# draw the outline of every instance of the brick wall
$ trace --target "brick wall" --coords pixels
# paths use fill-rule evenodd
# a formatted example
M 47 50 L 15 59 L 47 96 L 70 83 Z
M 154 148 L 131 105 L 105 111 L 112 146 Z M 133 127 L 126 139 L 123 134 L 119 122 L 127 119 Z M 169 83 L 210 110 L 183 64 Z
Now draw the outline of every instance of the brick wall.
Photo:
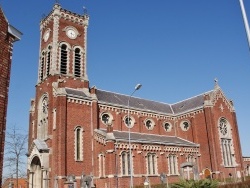
M 1 6 L 0 8 L 0 184 L 1 186 L 2 176 L 3 159 L 4 147 L 5 138 L 6 122 L 7 108 L 8 100 L 8 96 L 10 77 L 11 66 L 12 46 L 14 38 L 8 34 L 8 24 L 6 20 L 2 11 Z

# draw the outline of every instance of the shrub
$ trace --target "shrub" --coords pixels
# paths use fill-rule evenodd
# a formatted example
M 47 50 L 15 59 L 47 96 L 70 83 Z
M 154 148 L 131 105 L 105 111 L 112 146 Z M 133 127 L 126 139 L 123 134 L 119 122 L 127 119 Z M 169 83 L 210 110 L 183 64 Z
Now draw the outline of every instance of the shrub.
M 216 188 L 218 187 L 218 183 L 217 181 L 213 181 L 208 179 L 204 179 L 202 180 L 197 181 L 193 180 L 182 180 L 179 182 L 172 185 L 171 188 Z

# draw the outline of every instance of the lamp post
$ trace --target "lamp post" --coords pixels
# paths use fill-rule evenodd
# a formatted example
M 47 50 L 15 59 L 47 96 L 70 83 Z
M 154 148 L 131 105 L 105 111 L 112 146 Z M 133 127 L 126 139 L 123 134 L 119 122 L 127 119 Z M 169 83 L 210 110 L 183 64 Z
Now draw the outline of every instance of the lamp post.
M 246 13 L 244 5 L 243 0 L 239 0 L 242 13 L 244 23 L 247 37 L 249 46 L 249 50 L 250 48 L 250 29 Z
M 134 91 L 131 93 L 128 99 L 128 120 L 129 136 L 129 156 L 130 172 L 130 188 L 133 188 L 133 167 L 132 162 L 133 162 L 132 158 L 131 145 L 131 132 L 130 128 L 131 130 L 130 115 L 130 100 L 134 93 L 141 88 L 142 85 L 141 84 L 137 84 L 135 87 Z

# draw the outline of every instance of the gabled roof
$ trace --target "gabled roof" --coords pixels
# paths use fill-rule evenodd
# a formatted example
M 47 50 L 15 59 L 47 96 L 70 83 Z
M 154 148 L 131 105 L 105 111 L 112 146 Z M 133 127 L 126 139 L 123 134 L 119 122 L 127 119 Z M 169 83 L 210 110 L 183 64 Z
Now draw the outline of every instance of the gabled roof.
M 213 91 L 209 91 L 211 92 L 203 93 L 201 94 L 188 99 L 186 99 L 184 100 L 171 105 L 172 109 L 173 109 L 173 113 L 176 114 L 182 113 L 187 111 L 203 107 L 204 103 L 204 95 L 207 94 L 211 93 Z
M 5 19 L 5 20 L 8 24 L 8 33 L 14 37 L 14 41 L 17 41 L 21 39 L 22 33 L 13 26 L 9 24 L 9 23 L 1 7 L 0 8 L 0 14 L 2 14 Z
M 159 144 L 169 146 L 180 146 L 195 147 L 199 147 L 199 144 L 194 143 L 183 139 L 178 137 L 161 135 L 149 134 L 139 133 L 131 132 L 130 135 L 130 139 L 131 143 L 153 144 Z M 114 130 L 113 133 L 114 137 L 117 142 L 128 142 L 129 140 L 129 132 L 124 131 L 120 131 Z M 107 134 L 106 130 L 104 129 L 95 129 L 95 132 L 102 135 L 106 138 Z
M 44 140 L 38 139 L 36 139 L 33 141 L 39 152 L 48 152 L 49 150 L 48 146 L 47 145 Z
M 130 97 L 127 95 L 96 89 L 96 96 L 99 104 L 104 104 L 118 107 L 122 107 L 127 108 L 128 106 L 128 100 L 129 102 L 130 109 L 140 110 L 146 112 L 151 112 L 169 115 L 177 115 L 183 113 L 185 113 L 189 111 L 198 109 L 203 108 L 204 104 L 204 95 L 208 95 L 212 96 L 215 92 L 221 90 L 212 90 L 184 100 L 173 104 L 169 104 L 161 102 L 152 101 L 152 100 L 143 99 L 135 97 Z M 70 96 L 78 98 L 90 98 L 90 94 L 83 90 L 74 89 L 70 88 L 65 88 L 66 92 L 68 96 Z
M 83 98 L 87 97 L 87 95 L 81 90 L 73 89 L 69 88 L 65 88 L 65 90 L 68 96 L 69 95 L 70 96 L 80 98 L 78 97 Z
M 202 108 L 204 104 L 204 93 L 201 94 L 196 96 L 182 101 L 174 104 L 170 104 L 159 102 L 133 97 L 130 98 L 130 108 L 139 109 L 145 111 L 149 111 L 162 113 L 167 114 L 177 114 L 181 113 L 200 108 Z M 102 103 L 110 104 L 120 106 L 128 106 L 128 102 L 129 96 L 115 93 L 101 90 L 97 90 L 97 92 L 96 92 L 98 100 Z M 211 92 L 206 92 L 209 93 Z
M 97 97 L 99 102 L 103 103 L 116 105 L 119 106 L 128 106 L 128 100 L 129 100 L 129 104 L 130 107 L 135 109 L 139 109 L 145 111 L 159 112 L 161 113 L 172 114 L 172 112 L 171 108 L 169 104 L 162 103 L 148 100 L 134 97 L 131 97 L 130 100 L 129 99 L 129 96 L 115 93 L 101 90 L 97 90 L 96 93 Z
M 14 36 L 14 41 L 17 41 L 21 39 L 22 33 L 14 27 L 13 26 L 9 24 L 8 26 L 8 30 L 9 34 L 12 34 L 10 35 Z

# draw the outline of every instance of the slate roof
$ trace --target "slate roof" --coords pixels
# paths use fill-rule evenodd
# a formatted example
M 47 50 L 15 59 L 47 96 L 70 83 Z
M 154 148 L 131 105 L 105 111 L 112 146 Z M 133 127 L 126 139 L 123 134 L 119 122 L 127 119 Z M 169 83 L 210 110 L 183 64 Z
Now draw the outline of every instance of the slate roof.
M 130 141 L 133 143 L 141 143 L 159 144 L 169 146 L 180 146 L 195 147 L 199 147 L 199 144 L 196 144 L 187 140 L 182 139 L 182 138 L 171 136 L 160 135 L 148 134 L 131 132 L 130 137 Z M 121 141 L 128 142 L 129 134 L 129 132 L 124 131 L 120 131 L 114 130 L 113 133 L 116 141 Z M 95 129 L 95 133 L 96 132 L 104 136 L 105 138 L 107 135 L 107 133 L 105 129 Z
M 69 88 L 65 88 L 66 93 L 70 96 L 79 97 L 87 97 L 87 95 L 81 90 L 73 89 Z
M 163 113 L 172 114 L 171 106 L 168 104 L 152 101 L 139 98 L 132 97 L 130 98 L 130 102 L 129 104 L 131 108 L 139 109 L 147 111 L 159 112 Z M 128 106 L 128 104 L 129 96 L 115 93 L 109 92 L 107 91 L 97 90 L 96 94 L 97 94 L 98 101 L 109 104 L 113 104 L 117 105 Z
M 203 106 L 204 104 L 204 94 L 204 93 L 197 96 L 187 99 L 177 103 L 171 105 L 173 110 L 174 115 L 175 114 L 182 113 L 189 110 L 198 108 Z
M 97 89 L 96 91 L 96 95 L 99 103 L 110 105 L 127 107 L 128 105 L 128 101 L 129 99 L 129 105 L 131 109 L 136 109 L 149 112 L 155 112 L 157 113 L 173 115 L 183 113 L 192 110 L 200 108 L 202 108 L 204 104 L 204 93 L 185 100 L 172 104 L 163 103 L 134 97 L 131 97 L 130 100 L 128 95 L 120 94 L 112 92 Z M 70 88 L 66 88 L 66 93 L 70 96 L 78 97 L 83 98 L 89 98 L 87 94 L 85 94 L 83 90 L 72 89 Z M 209 91 L 208 94 L 214 91 Z
M 49 149 L 47 145 L 44 140 L 39 139 L 35 139 L 34 142 L 35 146 L 37 147 L 38 151 L 42 152 L 43 151 L 48 151 Z
M 130 108 L 140 109 L 142 110 L 156 112 L 167 114 L 177 114 L 185 112 L 191 110 L 203 107 L 204 103 L 204 95 L 205 93 L 199 95 L 182 101 L 174 104 L 170 104 L 159 102 L 133 97 L 130 98 Z M 129 96 L 115 93 L 101 90 L 97 90 L 97 97 L 99 102 L 116 105 L 128 106 L 128 102 Z

